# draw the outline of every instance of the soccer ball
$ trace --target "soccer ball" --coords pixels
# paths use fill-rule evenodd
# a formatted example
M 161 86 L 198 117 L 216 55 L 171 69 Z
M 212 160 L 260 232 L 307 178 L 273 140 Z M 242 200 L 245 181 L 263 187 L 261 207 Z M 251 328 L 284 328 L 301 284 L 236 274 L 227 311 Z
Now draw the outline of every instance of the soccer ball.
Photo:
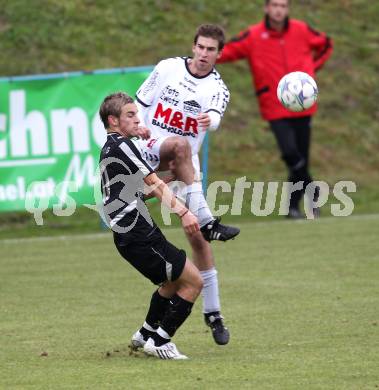
M 282 105 L 289 110 L 295 112 L 301 112 L 311 107 L 316 102 L 318 95 L 318 90 L 316 82 L 311 76 L 306 73 L 297 71 L 285 75 L 280 81 L 277 88 L 277 96 Z

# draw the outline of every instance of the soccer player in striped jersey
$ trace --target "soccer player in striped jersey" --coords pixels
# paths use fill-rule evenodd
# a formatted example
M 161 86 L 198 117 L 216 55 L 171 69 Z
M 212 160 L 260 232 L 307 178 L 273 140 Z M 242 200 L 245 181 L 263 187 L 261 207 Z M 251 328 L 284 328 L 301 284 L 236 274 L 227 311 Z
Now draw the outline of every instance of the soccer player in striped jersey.
M 177 330 L 190 314 L 193 305 L 203 286 L 202 278 L 198 270 L 186 257 L 185 251 L 177 248 L 167 240 L 150 216 L 144 203 L 144 184 L 148 185 L 153 195 L 160 199 L 180 218 L 184 230 L 190 236 L 199 231 L 197 219 L 173 194 L 162 180 L 155 174 L 153 170 L 140 154 L 134 137 L 139 136 L 139 120 L 137 114 L 138 110 L 132 98 L 120 91 L 106 97 L 100 108 L 100 117 L 107 131 L 107 140 L 101 151 L 100 162 L 104 215 L 113 232 L 115 246 L 119 252 L 133 267 L 159 287 L 153 294 L 144 324 L 134 335 L 131 347 L 135 349 L 141 347 L 146 354 L 162 359 L 187 359 L 185 355 L 181 354 L 171 340 Z

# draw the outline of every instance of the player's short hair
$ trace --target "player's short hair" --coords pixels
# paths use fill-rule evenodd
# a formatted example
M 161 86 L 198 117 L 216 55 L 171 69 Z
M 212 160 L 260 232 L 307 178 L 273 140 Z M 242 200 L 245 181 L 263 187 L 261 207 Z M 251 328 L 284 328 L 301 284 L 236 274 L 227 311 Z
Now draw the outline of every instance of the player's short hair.
M 265 0 L 265 5 L 267 5 L 273 0 Z M 287 5 L 289 5 L 290 4 L 290 0 L 287 0 Z
M 225 42 L 225 34 L 223 28 L 217 25 L 209 24 L 204 24 L 199 26 L 196 32 L 196 34 L 194 38 L 194 44 L 196 44 L 199 37 L 200 36 L 210 38 L 212 38 L 218 41 L 218 50 L 221 51 L 224 46 Z
M 134 102 L 133 98 L 128 95 L 124 92 L 116 92 L 105 97 L 100 107 L 99 113 L 102 121 L 106 130 L 109 126 L 108 117 L 110 115 L 120 118 L 122 107 L 126 105 Z

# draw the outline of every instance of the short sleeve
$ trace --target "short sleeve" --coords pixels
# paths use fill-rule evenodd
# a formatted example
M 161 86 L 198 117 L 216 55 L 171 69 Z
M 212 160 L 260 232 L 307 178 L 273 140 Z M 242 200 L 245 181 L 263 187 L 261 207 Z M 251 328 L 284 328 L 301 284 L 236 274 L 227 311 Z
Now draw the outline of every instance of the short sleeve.
M 221 79 L 219 78 L 217 88 L 215 88 L 214 92 L 209 98 L 205 108 L 203 112 L 208 112 L 213 111 L 218 113 L 221 118 L 224 114 L 230 99 L 230 94 L 228 89 Z
M 127 139 L 120 143 L 119 147 L 123 153 L 125 158 L 128 160 L 128 165 L 134 168 L 133 171 L 138 171 L 142 173 L 143 177 L 145 177 L 154 172 L 154 171 L 150 166 L 143 158 L 140 152 L 134 143 L 131 140 Z

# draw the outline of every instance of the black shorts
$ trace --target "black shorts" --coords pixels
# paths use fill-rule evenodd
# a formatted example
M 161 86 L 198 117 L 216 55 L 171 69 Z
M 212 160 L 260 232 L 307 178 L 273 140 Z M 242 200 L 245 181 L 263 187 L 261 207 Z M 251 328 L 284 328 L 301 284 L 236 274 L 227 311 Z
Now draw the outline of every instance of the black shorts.
M 166 281 L 175 281 L 181 274 L 184 268 L 186 260 L 186 252 L 177 248 L 166 239 L 158 227 L 157 227 L 143 240 L 134 240 L 131 242 L 122 234 L 114 233 L 114 242 L 121 256 L 129 262 L 136 269 L 153 283 L 158 285 Z

